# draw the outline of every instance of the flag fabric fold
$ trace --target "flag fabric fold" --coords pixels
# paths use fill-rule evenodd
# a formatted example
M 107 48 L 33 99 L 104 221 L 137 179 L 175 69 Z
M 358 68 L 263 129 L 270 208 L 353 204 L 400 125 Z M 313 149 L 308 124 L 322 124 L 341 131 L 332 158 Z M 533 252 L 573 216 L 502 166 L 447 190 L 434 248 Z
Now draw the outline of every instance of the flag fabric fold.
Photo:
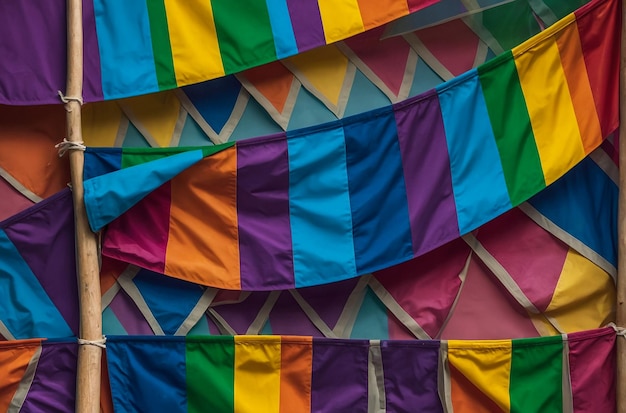
M 109 223 L 102 254 L 161 273 L 208 286 L 237 290 L 268 290 L 321 285 L 382 269 L 420 255 L 473 230 L 538 193 L 580 162 L 617 126 L 617 88 L 618 60 L 616 54 L 595 58 L 599 53 L 617 49 L 617 31 L 603 31 L 597 27 L 619 27 L 616 0 L 595 0 L 509 52 L 426 93 L 396 105 L 311 128 L 202 149 L 89 149 L 86 154 L 85 201 L 91 226 L 96 231 Z M 538 66 L 552 73 L 549 79 L 532 75 Z M 261 264 L 249 267 L 250 259 Z

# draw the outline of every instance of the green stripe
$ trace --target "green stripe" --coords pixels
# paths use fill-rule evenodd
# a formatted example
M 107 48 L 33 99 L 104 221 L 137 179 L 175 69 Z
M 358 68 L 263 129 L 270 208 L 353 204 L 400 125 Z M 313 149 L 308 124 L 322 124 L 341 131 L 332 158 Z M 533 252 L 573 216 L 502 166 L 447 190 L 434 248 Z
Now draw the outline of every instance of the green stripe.
M 177 87 L 170 42 L 165 5 L 163 0 L 146 0 L 150 24 L 150 28 L 155 67 L 158 83 L 160 90 L 172 89 Z
M 122 148 L 122 154 L 121 167 L 122 169 L 160 159 L 184 152 L 198 150 L 202 150 L 202 157 L 207 157 L 234 146 L 237 142 L 228 142 L 223 144 L 199 147 L 147 148 Z
M 187 397 L 188 401 L 188 413 L 218 412 L 223 413 L 234 412 L 234 361 L 235 354 L 233 337 L 196 336 L 186 338 Z
M 490 119 L 500 156 L 507 186 L 512 205 L 516 206 L 525 201 L 545 187 L 545 180 L 531 124 L 515 64 L 510 51 L 479 67 L 478 72 Z M 506 105 L 501 96 L 507 96 Z
M 243 6 L 239 1 L 227 0 L 211 0 L 219 45 L 225 72 L 228 74 L 237 72 L 258 64 L 277 60 L 274 42 L 266 0 L 247 0 Z
M 563 342 L 561 336 L 554 336 L 531 339 L 512 340 L 512 355 L 510 379 L 510 387 L 511 413 L 539 412 L 544 413 L 562 413 L 563 407 L 562 385 L 563 381 Z

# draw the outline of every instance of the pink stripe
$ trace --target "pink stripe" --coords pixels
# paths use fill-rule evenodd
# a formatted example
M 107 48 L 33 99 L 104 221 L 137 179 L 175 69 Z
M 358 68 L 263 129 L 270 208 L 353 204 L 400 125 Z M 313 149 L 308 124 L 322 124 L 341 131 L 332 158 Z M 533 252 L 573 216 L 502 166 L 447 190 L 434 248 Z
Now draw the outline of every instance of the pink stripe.
M 166 252 L 169 234 L 170 211 L 171 201 L 171 183 L 167 182 L 109 225 L 102 249 L 103 255 L 136 265 L 160 273 L 164 272 Z
M 569 348 L 569 360 L 570 366 L 574 413 L 583 413 L 610 412 L 615 411 L 615 353 L 614 348 L 616 336 L 612 327 L 597 330 L 568 334 Z

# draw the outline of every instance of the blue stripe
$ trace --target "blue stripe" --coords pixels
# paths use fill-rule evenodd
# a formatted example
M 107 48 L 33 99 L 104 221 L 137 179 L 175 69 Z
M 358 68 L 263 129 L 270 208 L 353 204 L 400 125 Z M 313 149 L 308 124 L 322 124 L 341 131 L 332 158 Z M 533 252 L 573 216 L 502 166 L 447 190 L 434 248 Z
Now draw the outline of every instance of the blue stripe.
M 505 181 L 500 158 L 477 73 L 475 69 L 437 87 L 439 97 L 450 159 L 453 188 L 457 211 L 460 234 L 465 234 L 512 208 Z
M 0 229 L 0 320 L 16 339 L 26 339 L 36 337 L 72 337 L 74 334 L 35 276 L 5 232 Z
M 352 231 L 352 223 L 346 164 L 345 142 L 341 126 L 316 132 L 310 132 L 294 137 L 288 135 L 288 144 L 290 175 L 289 197 L 295 280 L 296 287 L 302 287 L 323 284 L 356 276 L 356 269 Z
M 121 170 L 122 148 L 99 148 L 95 150 L 91 148 L 87 148 L 84 153 L 84 164 L 83 179 L 86 180 L 114 171 Z
M 131 340 L 124 338 L 118 341 L 112 336 L 107 343 L 107 360 L 113 405 L 115 413 L 134 413 L 138 411 L 152 412 L 187 413 L 186 369 L 186 345 L 184 340 L 167 340 L 165 336 L 157 340 Z
M 405 184 L 394 113 L 388 108 L 375 115 L 369 114 L 366 118 L 360 119 L 344 127 L 351 206 L 352 210 L 353 231 L 357 270 L 359 274 L 367 273 L 388 267 L 390 263 L 404 261 L 413 257 L 412 240 Z M 364 135 L 376 136 L 377 140 L 363 140 Z
M 291 56 L 297 54 L 298 50 L 290 16 L 286 0 L 266 0 L 267 7 L 269 14 L 272 30 L 277 58 L 279 59 Z
M 617 266 L 617 235 L 618 187 L 592 159 L 586 158 L 565 175 L 530 200 L 530 204 L 549 220 L 596 252 L 615 267 Z
M 155 67 L 146 1 L 104 0 L 94 0 L 94 8 L 99 49 L 101 58 L 101 65 L 102 87 L 105 100 L 155 92 L 159 90 Z
M 84 201 L 89 222 L 92 230 L 97 231 L 129 209 L 154 190 L 203 158 L 203 150 L 192 150 L 132 167 L 126 168 L 91 179 L 84 181 Z

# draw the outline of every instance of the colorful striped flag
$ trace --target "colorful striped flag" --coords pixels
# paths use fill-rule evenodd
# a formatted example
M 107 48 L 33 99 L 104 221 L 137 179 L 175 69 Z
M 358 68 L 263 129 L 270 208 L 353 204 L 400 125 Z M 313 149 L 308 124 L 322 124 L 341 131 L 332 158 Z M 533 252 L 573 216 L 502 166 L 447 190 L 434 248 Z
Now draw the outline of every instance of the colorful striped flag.
M 76 281 L 73 208 L 71 191 L 67 188 L 0 223 L 0 336 L 9 339 L 23 339 L 35 337 L 57 338 L 75 336 L 78 332 L 78 294 Z
M 595 0 L 517 48 L 426 93 L 396 105 L 311 128 L 219 146 L 191 149 L 93 149 L 86 152 L 85 201 L 92 230 L 98 230 L 110 223 L 102 254 L 158 272 L 204 285 L 235 290 L 266 290 L 313 286 L 355 277 L 409 260 L 469 232 L 530 198 L 576 165 L 618 126 L 618 17 L 616 0 Z
M 488 341 L 454 341 L 348 340 L 277 336 L 111 337 L 107 341 L 107 360 L 113 407 L 116 413 L 147 411 L 190 412 L 210 411 L 221 412 L 360 412 L 377 411 L 410 412 L 569 412 L 614 411 L 614 346 L 616 335 L 612 328 L 604 328 L 569 335 L 524 339 Z
M 314 48 L 335 42 L 378 26 L 432 4 L 438 0 L 387 0 L 383 1 L 359 0 L 330 1 L 326 0 L 247 0 L 234 3 L 228 0 L 194 1 L 180 2 L 169 0 L 149 1 L 93 0 L 97 46 L 100 52 L 100 72 L 102 80 L 102 93 L 105 100 L 175 88 L 216 78 L 297 54 Z

